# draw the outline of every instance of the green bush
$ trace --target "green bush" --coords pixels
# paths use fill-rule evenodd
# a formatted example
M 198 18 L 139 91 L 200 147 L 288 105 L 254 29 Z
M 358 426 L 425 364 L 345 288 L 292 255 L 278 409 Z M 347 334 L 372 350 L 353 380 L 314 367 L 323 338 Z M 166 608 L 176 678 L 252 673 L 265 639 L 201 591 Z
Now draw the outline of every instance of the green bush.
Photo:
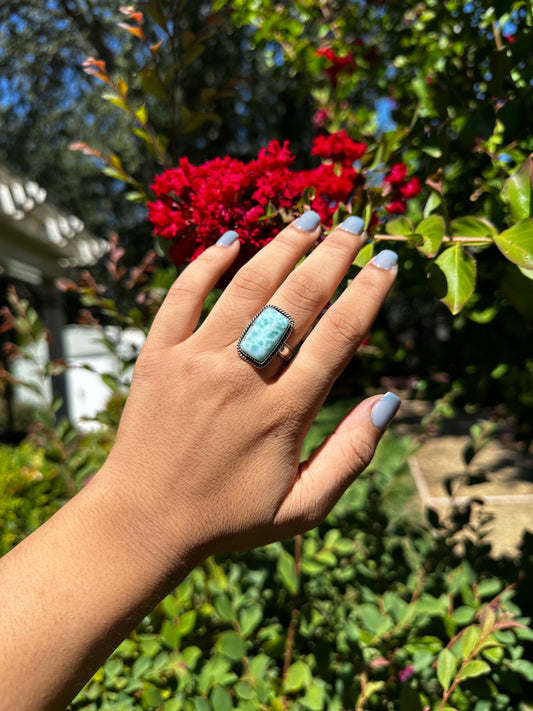
M 23 442 L 18 448 L 0 444 L 0 555 L 3 555 L 50 517 L 67 498 L 67 487 L 63 478 L 59 476 L 58 471 L 45 456 L 44 450 Z

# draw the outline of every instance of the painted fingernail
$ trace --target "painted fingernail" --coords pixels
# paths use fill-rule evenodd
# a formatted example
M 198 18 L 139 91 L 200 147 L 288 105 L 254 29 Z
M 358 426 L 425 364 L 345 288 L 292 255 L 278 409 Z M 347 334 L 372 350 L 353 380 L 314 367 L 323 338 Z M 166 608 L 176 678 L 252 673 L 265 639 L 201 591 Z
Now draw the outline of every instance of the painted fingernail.
M 299 217 L 295 223 L 295 224 L 300 230 L 312 232 L 319 226 L 321 220 L 319 215 L 312 210 L 310 210 L 305 212 Z
M 362 233 L 364 229 L 364 221 L 360 217 L 356 216 L 350 216 L 339 225 L 339 228 L 343 229 L 356 235 L 358 235 Z
M 372 263 L 376 266 L 380 268 L 385 270 L 389 270 L 396 266 L 398 259 L 398 255 L 394 251 L 386 249 L 381 251 L 372 258 Z
M 371 417 L 372 421 L 377 428 L 383 431 L 386 429 L 397 412 L 401 404 L 401 400 L 398 396 L 391 392 L 387 392 L 373 407 L 371 413 Z
M 235 242 L 239 237 L 238 233 L 232 230 L 227 231 L 217 240 L 216 245 L 221 246 L 229 246 Z

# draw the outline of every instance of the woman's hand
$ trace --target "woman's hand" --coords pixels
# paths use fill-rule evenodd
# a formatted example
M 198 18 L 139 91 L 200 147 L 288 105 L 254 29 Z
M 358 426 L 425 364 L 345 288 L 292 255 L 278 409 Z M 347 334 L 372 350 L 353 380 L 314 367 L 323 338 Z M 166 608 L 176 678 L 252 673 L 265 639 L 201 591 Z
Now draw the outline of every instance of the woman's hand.
M 95 478 L 132 498 L 136 525 L 144 529 L 148 555 L 157 551 L 165 566 L 178 565 L 184 556 L 192 562 L 213 551 L 248 548 L 298 533 L 319 524 L 345 489 L 370 462 L 381 433 L 400 403 L 395 396 L 369 398 L 353 410 L 308 462 L 299 463 L 303 440 L 332 385 L 364 339 L 393 282 L 397 271 L 394 252 L 382 252 L 359 273 L 303 340 L 335 292 L 363 243 L 362 221 L 354 217 L 328 235 L 300 265 L 294 268 L 320 237 L 319 216 L 310 212 L 288 227 L 238 272 L 204 323 L 196 330 L 204 299 L 237 255 L 239 243 L 234 232 L 225 235 L 221 244 L 207 250 L 181 274 L 165 299 L 139 358 L 115 446 L 102 472 Z M 262 370 L 239 357 L 236 344 L 245 326 L 266 303 L 278 306 L 293 317 L 295 323 L 287 343 L 298 350 L 288 366 L 278 355 Z
M 303 339 L 331 298 L 363 242 L 359 218 L 352 218 L 334 231 L 294 270 L 295 266 L 319 238 L 318 215 L 306 212 L 240 270 L 203 324 L 195 331 L 205 297 L 236 257 L 239 247 L 234 234 L 225 233 L 220 244 L 207 250 L 181 274 L 164 301 L 136 365 L 133 381 L 114 447 L 104 467 L 78 495 L 0 561 L 0 658 L 4 659 L 0 681 L 0 711 L 62 709 L 135 625 L 210 551 L 248 548 L 302 531 L 317 524 L 369 462 L 381 434 L 400 403 L 394 394 L 368 399 L 356 407 L 308 462 L 300 463 L 302 441 L 334 381 L 366 335 L 397 273 L 394 253 L 383 251 L 364 269 Z M 244 328 L 266 303 L 280 307 L 295 320 L 288 345 L 300 348 L 288 365 L 277 355 L 261 370 L 240 357 L 236 345 Z

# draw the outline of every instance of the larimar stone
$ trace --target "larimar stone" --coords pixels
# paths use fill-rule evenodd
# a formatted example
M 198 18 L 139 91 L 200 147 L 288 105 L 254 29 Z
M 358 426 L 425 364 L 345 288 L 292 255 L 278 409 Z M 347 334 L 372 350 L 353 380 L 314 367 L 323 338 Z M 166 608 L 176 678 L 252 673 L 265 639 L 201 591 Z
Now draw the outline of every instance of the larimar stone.
M 263 367 L 268 364 L 284 344 L 294 324 L 293 319 L 279 307 L 267 305 L 255 316 L 245 329 L 237 345 L 239 355 L 257 367 Z

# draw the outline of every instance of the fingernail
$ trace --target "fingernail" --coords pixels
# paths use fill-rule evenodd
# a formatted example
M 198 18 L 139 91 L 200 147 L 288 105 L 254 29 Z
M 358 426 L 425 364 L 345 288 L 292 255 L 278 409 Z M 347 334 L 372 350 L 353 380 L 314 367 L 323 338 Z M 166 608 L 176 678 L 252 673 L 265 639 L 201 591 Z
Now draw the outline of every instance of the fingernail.
M 380 268 L 385 270 L 389 270 L 396 266 L 398 259 L 398 255 L 394 251 L 386 249 L 381 251 L 372 258 L 372 263 L 376 266 Z
M 295 224 L 300 230 L 312 232 L 319 226 L 321 220 L 319 215 L 312 210 L 310 210 L 305 212 L 299 217 L 295 223 Z
M 232 230 L 227 231 L 217 240 L 216 245 L 221 246 L 229 246 L 235 242 L 239 237 L 238 233 Z
M 356 235 L 358 235 L 362 233 L 364 229 L 364 221 L 360 217 L 356 216 L 350 216 L 339 225 L 339 228 L 343 229 Z
M 401 400 L 398 396 L 391 392 L 387 392 L 373 407 L 371 413 L 371 417 L 372 421 L 377 428 L 383 431 L 385 430 L 397 412 L 401 404 Z

